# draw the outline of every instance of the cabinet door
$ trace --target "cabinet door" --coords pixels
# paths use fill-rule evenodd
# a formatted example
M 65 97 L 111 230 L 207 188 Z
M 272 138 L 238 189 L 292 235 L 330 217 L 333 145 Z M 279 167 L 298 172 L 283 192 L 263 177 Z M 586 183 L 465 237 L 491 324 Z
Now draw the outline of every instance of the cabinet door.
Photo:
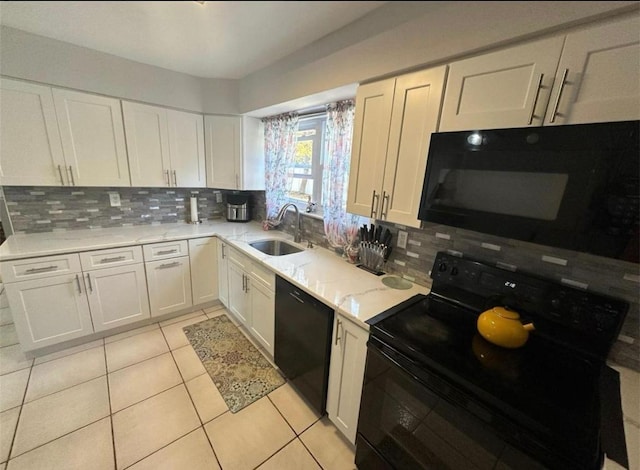
M 53 94 L 56 113 L 61 136 L 66 168 L 71 185 L 84 186 L 130 186 L 130 182 L 120 100 L 95 95 L 53 88 Z
M 229 303 L 228 308 L 241 323 L 247 327 L 250 327 L 250 297 L 246 291 L 246 287 L 247 277 L 244 271 L 235 264 L 230 262 L 228 264 Z
M 275 320 L 275 296 L 273 292 L 261 285 L 252 278 L 249 278 L 247 288 L 250 294 L 251 326 L 250 330 L 253 335 L 262 345 L 273 358 L 274 352 Z
M 56 344 L 93 333 L 93 328 L 87 298 L 80 274 L 68 274 L 48 278 L 5 284 L 7 296 L 22 349 L 27 351 Z
M 140 264 L 101 269 L 84 273 L 85 283 L 92 318 L 95 331 L 102 331 L 150 318 L 150 313 L 144 264 Z
M 52 95 L 51 88 L 13 80 L 0 79 L 0 185 L 65 185 L 63 152 Z
M 437 68 L 397 77 L 394 95 L 392 117 L 386 161 L 383 188 L 380 219 L 420 228 L 420 222 L 417 218 L 426 168 L 430 135 L 437 130 L 447 66 Z
M 362 391 L 366 358 L 366 344 L 369 335 L 367 331 L 337 315 L 334 322 L 334 331 L 329 378 L 327 402 L 327 410 L 329 418 L 351 443 L 355 443 L 361 396 Z
M 439 131 L 448 131 L 535 126 L 541 125 L 549 97 L 549 93 L 561 53 L 564 37 L 557 37 L 513 47 L 499 51 L 478 56 L 450 64 Z
M 219 298 L 225 307 L 229 308 L 229 292 L 228 269 L 228 247 L 225 242 L 219 241 L 217 245 L 218 249 L 218 276 Z
M 241 189 L 240 184 L 241 139 L 241 118 L 234 116 L 205 116 L 205 131 L 207 186 L 220 189 Z
M 204 131 L 202 115 L 171 110 L 167 110 L 169 130 L 170 155 L 172 172 L 171 179 L 173 186 L 186 187 L 206 187 L 206 182 L 204 148 Z
M 347 206 L 347 211 L 351 213 L 369 217 L 379 218 L 379 212 L 383 179 L 391 116 L 395 79 L 390 79 L 360 86 L 357 91 L 356 97 L 354 129 Z
M 170 186 L 170 163 L 169 134 L 166 109 L 162 108 L 123 101 L 122 105 L 131 180 L 133 186 L 152 187 Z
M 196 305 L 217 300 L 219 291 L 218 284 L 218 264 L 217 241 L 214 237 L 206 238 L 194 239 L 188 240 L 189 248 L 191 273 L 193 304 Z
M 152 317 L 162 315 L 187 308 L 192 305 L 192 300 L 189 258 L 186 257 L 149 262 L 145 263 L 147 278 L 148 291 Z
M 248 190 L 265 190 L 265 164 L 264 147 L 265 143 L 264 136 L 264 125 L 260 119 L 247 116 L 242 116 L 242 150 L 239 162 L 240 174 L 239 180 L 241 186 L 237 189 Z
M 566 39 L 557 73 L 555 86 L 545 123 L 553 125 L 632 120 L 640 120 L 640 20 L 638 16 L 569 34 Z

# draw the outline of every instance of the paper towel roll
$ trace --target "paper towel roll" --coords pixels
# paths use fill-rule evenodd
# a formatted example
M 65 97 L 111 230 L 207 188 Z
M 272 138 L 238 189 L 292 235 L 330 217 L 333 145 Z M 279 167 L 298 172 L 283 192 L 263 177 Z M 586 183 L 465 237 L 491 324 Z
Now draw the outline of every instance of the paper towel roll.
M 190 198 L 191 218 L 191 222 L 196 224 L 199 220 L 198 216 L 197 197 L 192 197 Z

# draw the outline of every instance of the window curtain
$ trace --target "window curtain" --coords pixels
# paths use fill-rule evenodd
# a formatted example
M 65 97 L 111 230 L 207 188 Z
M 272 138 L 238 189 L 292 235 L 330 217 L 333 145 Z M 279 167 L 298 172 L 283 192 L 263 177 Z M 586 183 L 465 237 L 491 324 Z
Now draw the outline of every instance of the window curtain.
M 265 171 L 266 213 L 267 219 L 274 219 L 280 209 L 287 201 L 287 172 L 293 161 L 295 155 L 298 126 L 298 113 L 287 113 L 263 119 L 265 129 Z
M 327 116 L 325 133 L 325 158 L 323 176 L 323 210 L 324 228 L 327 240 L 332 247 L 342 248 L 353 243 L 356 238 L 359 216 L 346 213 L 346 206 L 353 130 L 355 110 L 355 104 L 353 100 L 347 100 L 327 105 Z

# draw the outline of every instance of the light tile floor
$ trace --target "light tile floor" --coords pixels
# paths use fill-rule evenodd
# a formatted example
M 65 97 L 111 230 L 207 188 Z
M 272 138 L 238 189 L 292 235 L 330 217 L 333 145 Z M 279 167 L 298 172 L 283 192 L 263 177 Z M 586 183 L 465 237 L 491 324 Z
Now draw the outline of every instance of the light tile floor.
M 303 470 L 312 469 L 338 470 L 354 468 L 354 451 L 325 416 L 321 420 L 288 383 L 235 414 L 230 413 L 224 401 L 182 332 L 182 327 L 225 313 L 236 323 L 223 307 L 213 307 L 38 358 L 34 361 L 24 357 L 14 339 L 12 327 L 4 330 L 6 341 L 0 349 L 0 470 L 80 469 L 131 470 L 218 469 L 230 470 L 253 469 Z

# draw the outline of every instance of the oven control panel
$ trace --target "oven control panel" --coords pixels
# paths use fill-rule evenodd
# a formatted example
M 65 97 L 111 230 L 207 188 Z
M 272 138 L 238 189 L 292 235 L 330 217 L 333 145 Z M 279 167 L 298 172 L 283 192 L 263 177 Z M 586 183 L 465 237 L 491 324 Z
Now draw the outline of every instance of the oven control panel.
M 432 292 L 448 297 L 455 295 L 467 299 L 470 293 L 480 314 L 485 309 L 498 305 L 508 306 L 519 312 L 526 320 L 536 322 L 536 329 L 552 331 L 553 335 L 559 339 L 596 352 L 606 354 L 616 338 L 628 309 L 628 303 L 622 300 L 560 284 L 554 280 L 541 278 L 531 274 L 504 269 L 471 258 L 456 256 L 441 251 L 437 256 L 431 274 L 433 281 Z

